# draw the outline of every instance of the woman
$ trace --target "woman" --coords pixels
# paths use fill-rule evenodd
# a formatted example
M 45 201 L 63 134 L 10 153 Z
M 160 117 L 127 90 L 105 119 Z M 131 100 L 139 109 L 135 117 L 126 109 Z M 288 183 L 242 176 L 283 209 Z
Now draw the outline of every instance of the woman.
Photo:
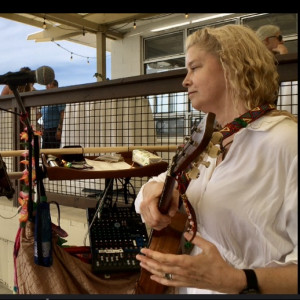
M 259 39 L 265 44 L 267 48 L 275 54 L 287 54 L 288 50 L 284 44 L 283 38 L 279 27 L 275 25 L 264 25 L 260 27 L 259 27 L 256 33 Z
M 276 110 L 273 104 L 278 95 L 278 76 L 273 55 L 257 37 L 252 30 L 241 25 L 228 25 L 218 28 L 205 28 L 197 31 L 188 37 L 186 45 L 186 61 L 187 75 L 183 82 L 193 107 L 206 113 L 210 112 L 215 114 L 223 136 L 220 147 L 221 153 L 216 158 L 206 157 L 210 164 L 208 168 L 201 164 L 199 168 L 200 174 L 198 178 L 191 180 L 186 191 L 186 195 L 195 212 L 197 223 L 197 234 L 193 240 L 190 232 L 184 233 L 184 237 L 194 245 L 190 254 L 166 254 L 148 249 L 142 249 L 142 255 L 137 255 L 142 267 L 151 273 L 151 279 L 166 286 L 178 288 L 178 292 L 184 294 L 226 293 L 233 294 L 254 292 L 259 293 L 274 294 L 297 293 L 297 124 L 295 118 L 286 112 Z M 135 203 L 136 209 L 148 225 L 159 231 L 168 225 L 177 210 L 179 192 L 175 189 L 172 196 L 172 203 L 167 214 L 161 214 L 157 205 L 165 179 L 165 173 L 151 179 L 141 188 Z

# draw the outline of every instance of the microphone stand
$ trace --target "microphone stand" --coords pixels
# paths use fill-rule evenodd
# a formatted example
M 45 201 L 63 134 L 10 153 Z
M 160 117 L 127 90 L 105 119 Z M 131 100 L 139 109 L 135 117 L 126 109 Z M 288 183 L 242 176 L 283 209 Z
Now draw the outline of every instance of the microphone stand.
M 28 177 L 29 181 L 29 189 L 28 210 L 28 218 L 31 222 L 32 221 L 33 213 L 32 184 L 32 164 L 33 150 L 32 146 L 33 132 L 28 115 L 28 114 L 24 106 L 23 102 L 19 93 L 17 89 L 17 86 L 13 86 L 9 85 L 9 88 L 12 90 L 15 97 L 17 101 L 19 108 L 21 111 L 21 116 L 27 128 L 28 138 L 29 158 L 29 173 Z

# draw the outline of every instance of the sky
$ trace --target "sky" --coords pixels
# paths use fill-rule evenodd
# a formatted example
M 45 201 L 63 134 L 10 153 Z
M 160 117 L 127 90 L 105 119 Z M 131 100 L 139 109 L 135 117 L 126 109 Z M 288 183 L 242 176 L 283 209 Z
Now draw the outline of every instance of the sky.
M 44 42 L 37 43 L 33 40 L 27 40 L 28 35 L 41 31 L 41 29 L 18 22 L 8 20 L 0 17 L 0 32 L 1 36 L 0 53 L 0 75 L 4 75 L 8 72 L 18 72 L 21 67 L 30 67 L 33 71 L 42 66 L 49 66 L 55 71 L 55 78 L 59 83 L 59 87 L 97 82 L 96 77 L 92 76 L 96 73 L 96 49 L 94 48 L 66 41 Z M 107 77 L 111 78 L 110 67 L 110 55 L 107 54 Z M 34 87 L 38 90 L 46 89 L 44 85 L 35 84 Z M 4 85 L 0 85 L 0 92 L 3 89 Z M 70 59 L 71 55 L 72 51 L 73 60 Z M 89 57 L 89 63 L 87 63 L 87 57 Z

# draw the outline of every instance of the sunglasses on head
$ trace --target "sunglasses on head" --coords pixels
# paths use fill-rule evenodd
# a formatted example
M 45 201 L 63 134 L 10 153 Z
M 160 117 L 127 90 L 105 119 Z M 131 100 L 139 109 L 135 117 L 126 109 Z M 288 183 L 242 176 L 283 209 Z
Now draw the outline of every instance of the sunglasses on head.
M 277 38 L 280 43 L 283 39 L 282 35 L 277 35 L 279 36 L 270 36 L 267 38 L 272 38 L 273 37 Z

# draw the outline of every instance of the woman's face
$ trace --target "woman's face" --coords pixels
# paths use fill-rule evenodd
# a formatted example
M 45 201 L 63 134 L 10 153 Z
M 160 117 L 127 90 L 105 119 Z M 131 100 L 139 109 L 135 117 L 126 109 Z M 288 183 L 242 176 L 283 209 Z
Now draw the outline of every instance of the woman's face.
M 219 60 L 216 56 L 205 51 L 196 46 L 192 46 L 187 50 L 186 57 L 186 62 L 187 74 L 182 85 L 188 89 L 188 96 L 194 109 L 200 110 L 206 113 L 211 112 L 215 113 L 225 105 L 226 95 L 226 86 L 223 69 Z

